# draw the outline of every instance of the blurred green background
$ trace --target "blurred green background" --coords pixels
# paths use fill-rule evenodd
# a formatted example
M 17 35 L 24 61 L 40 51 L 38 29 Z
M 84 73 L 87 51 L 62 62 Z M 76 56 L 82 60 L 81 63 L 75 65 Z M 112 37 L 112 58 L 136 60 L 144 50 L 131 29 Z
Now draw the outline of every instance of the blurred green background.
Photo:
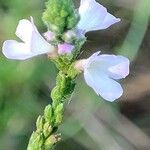
M 73 95 L 66 107 L 64 123 L 60 128 L 63 139 L 55 148 L 59 150 L 144 150 L 150 150 L 150 63 L 150 0 L 99 0 L 100 3 L 107 7 L 109 12 L 123 20 L 119 23 L 114 25 L 106 30 L 87 33 L 88 39 L 82 50 L 84 50 L 80 58 L 85 58 L 89 56 L 95 51 L 101 50 L 104 53 L 110 53 L 121 54 L 130 58 L 131 62 L 131 73 L 122 83 L 124 90 L 124 95 L 118 100 L 113 103 L 106 102 L 96 95 L 93 90 L 88 87 L 85 83 L 82 74 L 77 80 L 77 86 Z M 16 61 L 6 59 L 1 52 L 0 61 L 0 150 L 26 150 L 29 138 L 32 132 L 35 128 L 35 122 L 38 115 L 41 114 L 45 106 L 51 102 L 49 94 L 55 83 L 55 78 L 57 71 L 54 65 L 44 56 L 36 57 L 32 59 L 24 61 Z M 44 1 L 38 0 L 24 1 L 26 0 L 0 0 L 0 46 L 7 39 L 17 39 L 14 33 L 19 20 L 25 18 L 34 17 L 36 25 L 41 33 L 46 31 L 46 28 L 43 23 L 41 18 L 44 7 Z M 79 6 L 79 1 L 78 0 L 74 1 L 77 7 Z

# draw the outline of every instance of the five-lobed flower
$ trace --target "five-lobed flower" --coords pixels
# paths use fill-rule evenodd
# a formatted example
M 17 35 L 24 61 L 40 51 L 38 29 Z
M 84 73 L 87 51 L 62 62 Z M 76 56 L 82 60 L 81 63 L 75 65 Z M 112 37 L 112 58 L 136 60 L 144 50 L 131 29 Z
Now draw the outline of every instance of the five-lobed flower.
M 86 82 L 97 94 L 102 96 L 105 100 L 111 101 L 111 102 L 117 99 L 123 94 L 123 90 L 120 84 L 114 80 L 116 80 L 121 79 L 126 77 L 129 73 L 129 60 L 125 57 L 118 55 L 119 56 L 113 55 L 103 55 L 105 54 L 100 55 L 99 56 L 100 52 L 97 52 L 87 59 L 80 60 L 76 62 L 75 67 L 77 70 L 82 71 L 83 71 L 84 77 Z

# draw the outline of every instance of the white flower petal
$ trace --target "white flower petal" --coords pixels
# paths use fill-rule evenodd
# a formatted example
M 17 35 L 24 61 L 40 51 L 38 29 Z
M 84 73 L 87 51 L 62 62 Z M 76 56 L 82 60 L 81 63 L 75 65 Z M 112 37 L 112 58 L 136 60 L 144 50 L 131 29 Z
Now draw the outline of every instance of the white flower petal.
M 28 45 L 29 45 L 30 48 L 32 52 L 38 54 L 38 55 L 41 54 L 49 53 L 53 51 L 54 50 L 53 46 L 52 46 L 41 36 L 36 27 L 33 21 L 33 19 L 31 16 L 31 22 L 28 20 L 24 19 L 19 21 L 19 23 L 17 27 L 16 34 L 18 37 Z
M 23 43 L 18 42 L 14 40 L 8 40 L 4 42 L 2 49 L 3 54 L 8 58 L 11 59 L 24 60 L 30 58 L 34 56 L 30 51 L 28 46 Z
M 50 45 L 41 35 L 36 32 L 33 32 L 32 35 L 31 46 L 30 44 L 31 48 L 31 51 L 36 54 L 38 55 L 42 54 L 51 53 L 55 50 L 54 46 Z
M 84 73 L 85 80 L 88 85 L 99 95 L 103 97 L 104 99 L 112 102 L 113 101 L 117 99 L 123 94 L 123 90 L 120 84 L 113 80 L 108 77 L 104 74 L 99 71 L 101 70 L 96 70 L 94 71 L 93 69 L 93 72 L 88 72 L 90 71 L 85 70 Z
M 21 19 L 23 20 L 20 20 L 16 30 L 16 35 L 23 41 L 27 43 L 30 43 L 32 36 L 32 34 L 35 29 L 30 21 L 26 19 Z
M 107 12 L 106 8 L 101 5 L 94 0 L 82 0 L 81 3 L 81 4 L 79 8 L 79 13 L 81 18 L 78 24 L 78 28 L 81 29 L 86 32 L 93 30 L 93 29 L 101 24 L 102 24 L 103 21 L 107 13 Z
M 84 68 L 88 68 L 91 64 L 92 63 L 97 59 L 97 57 L 101 52 L 102 51 L 97 51 L 99 52 L 96 52 L 93 54 L 87 59 L 86 59 L 84 64 L 83 65 Z
M 78 28 L 84 32 L 86 32 L 94 30 L 98 30 L 107 28 L 111 25 L 121 20 L 119 19 L 118 19 L 107 12 L 107 9 L 94 0 L 81 0 L 80 8 L 79 9 L 79 13 L 81 18 L 78 24 Z
M 107 14 L 102 24 L 101 23 L 101 28 L 96 29 L 98 30 L 101 29 L 105 29 L 116 23 L 121 21 L 121 19 L 119 18 L 117 18 L 109 13 L 107 13 Z
M 110 77 L 114 79 L 121 79 L 126 77 L 129 73 L 129 59 L 125 57 L 118 55 L 119 56 L 113 55 L 102 55 L 98 56 L 102 58 L 105 63 L 106 65 L 107 63 L 107 70 Z

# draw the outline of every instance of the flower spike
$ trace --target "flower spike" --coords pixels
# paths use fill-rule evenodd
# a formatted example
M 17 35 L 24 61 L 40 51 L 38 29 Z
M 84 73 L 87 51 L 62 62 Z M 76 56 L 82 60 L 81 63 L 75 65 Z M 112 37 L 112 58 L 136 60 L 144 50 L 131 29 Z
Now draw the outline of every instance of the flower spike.
M 59 125 L 62 124 L 65 105 L 67 101 L 71 96 L 74 91 L 76 84 L 75 80 L 78 75 L 83 71 L 84 77 L 86 82 L 97 94 L 102 96 L 106 100 L 111 101 L 111 102 L 117 99 L 123 94 L 123 90 L 120 84 L 116 80 L 124 78 L 129 74 L 129 62 L 128 58 L 121 56 L 100 54 L 100 51 L 95 53 L 87 59 L 77 60 L 82 54 L 81 49 L 83 45 L 86 41 L 85 33 L 91 31 L 105 29 L 115 23 L 119 22 L 121 20 L 115 17 L 106 11 L 107 9 L 94 0 L 81 0 L 80 6 L 78 10 L 74 8 L 73 0 L 48 0 L 45 11 L 43 14 L 43 20 L 47 27 L 47 32 L 43 33 L 43 38 L 38 31 L 31 16 L 31 21 L 24 19 L 20 20 L 16 30 L 16 35 L 21 39 L 21 43 L 15 40 L 8 40 L 4 42 L 2 49 L 3 54 L 8 58 L 12 59 L 23 60 L 39 55 L 43 54 L 47 54 L 49 59 L 56 65 L 58 72 L 56 79 L 56 85 L 51 91 L 51 103 L 45 109 L 43 115 L 39 116 L 36 122 L 36 130 L 32 134 L 28 146 L 27 150 L 52 150 L 56 144 L 61 138 L 58 132 Z

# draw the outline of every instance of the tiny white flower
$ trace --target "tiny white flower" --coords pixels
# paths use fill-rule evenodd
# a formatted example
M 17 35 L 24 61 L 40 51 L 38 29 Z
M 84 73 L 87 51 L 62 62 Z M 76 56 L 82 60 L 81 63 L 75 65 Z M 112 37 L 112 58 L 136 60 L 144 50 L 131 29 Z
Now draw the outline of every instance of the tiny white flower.
M 15 40 L 8 40 L 4 42 L 2 49 L 3 54 L 8 58 L 11 59 L 24 60 L 32 57 L 35 56 L 42 54 L 51 53 L 53 52 L 55 48 L 51 45 L 41 36 L 36 27 L 33 21 L 33 19 L 31 16 L 31 21 L 24 19 L 19 21 L 19 23 L 16 30 L 16 34 L 22 41 L 23 42 L 18 42 Z
M 79 70 L 83 70 L 84 72 L 84 77 L 86 82 L 97 94 L 102 96 L 105 99 L 112 102 L 113 101 L 117 99 L 123 94 L 123 90 L 121 86 L 118 82 L 114 81 L 117 79 L 121 79 L 126 77 L 129 73 L 129 62 L 128 58 L 122 56 L 110 55 L 99 55 L 100 52 L 96 52 L 98 53 L 95 53 L 90 57 L 89 58 L 84 60 L 80 60 L 76 63 L 75 68 Z
M 120 19 L 115 17 L 109 13 L 108 13 L 106 8 L 94 0 L 81 0 L 81 3 L 79 8 L 80 20 L 78 24 L 77 28 L 85 34 L 86 32 L 91 31 L 105 29 L 111 26 L 111 25 L 120 21 Z

